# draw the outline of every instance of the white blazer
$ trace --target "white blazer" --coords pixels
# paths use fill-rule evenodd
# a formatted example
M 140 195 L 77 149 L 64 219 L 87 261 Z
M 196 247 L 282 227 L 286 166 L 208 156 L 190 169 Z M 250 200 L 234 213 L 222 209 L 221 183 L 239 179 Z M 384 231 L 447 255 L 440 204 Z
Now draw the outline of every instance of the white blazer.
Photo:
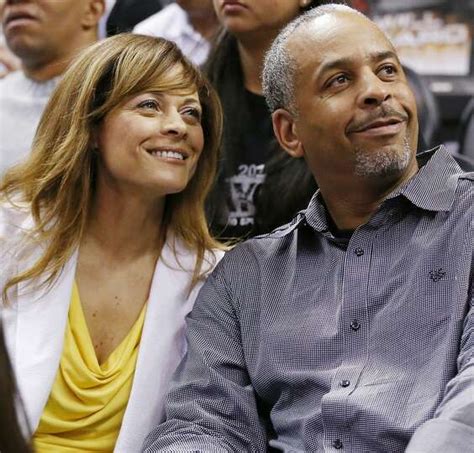
M 195 255 L 176 242 L 176 251 L 179 259 L 178 263 L 168 241 L 163 248 L 162 255 L 155 268 L 131 392 L 114 451 L 128 453 L 139 451 L 146 436 L 164 417 L 164 400 L 172 374 L 185 353 L 186 347 L 184 333 L 186 315 L 190 312 L 202 283 L 196 285 L 189 295 L 190 273 L 182 269 L 193 269 Z M 77 261 L 76 251 L 65 266 L 59 278 L 50 289 L 33 289 L 22 283 L 10 293 L 10 306 L 2 308 L 6 342 L 31 430 L 35 431 L 50 394 L 59 365 Z M 33 221 L 29 215 L 0 205 L 0 286 L 2 290 L 9 276 L 30 266 L 41 251 L 40 246 L 34 247 L 20 265 L 15 244 L 24 237 L 24 231 L 32 227 Z M 222 257 L 222 252 L 216 252 L 216 262 Z

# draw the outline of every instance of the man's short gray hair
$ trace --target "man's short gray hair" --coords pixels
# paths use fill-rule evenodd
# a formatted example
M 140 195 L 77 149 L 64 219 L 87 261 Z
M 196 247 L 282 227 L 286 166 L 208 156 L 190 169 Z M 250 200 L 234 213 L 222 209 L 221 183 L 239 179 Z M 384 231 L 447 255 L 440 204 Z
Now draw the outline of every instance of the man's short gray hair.
M 268 107 L 272 113 L 277 109 L 282 108 L 287 110 L 293 114 L 297 114 L 297 110 L 294 104 L 294 80 L 297 69 L 297 61 L 288 53 L 287 44 L 290 37 L 300 26 L 308 23 L 321 16 L 338 12 L 351 12 L 364 16 L 360 12 L 346 5 L 332 3 L 322 5 L 314 8 L 301 15 L 288 24 L 278 35 L 265 57 L 262 79 L 263 83 L 263 91 Z

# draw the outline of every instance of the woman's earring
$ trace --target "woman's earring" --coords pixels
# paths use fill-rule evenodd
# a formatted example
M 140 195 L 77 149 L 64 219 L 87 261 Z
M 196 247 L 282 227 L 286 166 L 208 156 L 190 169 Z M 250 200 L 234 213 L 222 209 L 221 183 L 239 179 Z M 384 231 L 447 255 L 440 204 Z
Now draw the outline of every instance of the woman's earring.
M 301 3 L 301 8 L 306 8 L 311 2 L 311 0 L 302 0 Z

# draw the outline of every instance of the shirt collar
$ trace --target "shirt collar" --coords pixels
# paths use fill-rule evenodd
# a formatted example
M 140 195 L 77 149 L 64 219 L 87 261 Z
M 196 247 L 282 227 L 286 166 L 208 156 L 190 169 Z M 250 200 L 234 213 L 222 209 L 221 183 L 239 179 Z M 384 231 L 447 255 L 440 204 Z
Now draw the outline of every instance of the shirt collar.
M 386 199 L 391 199 L 402 196 L 421 209 L 432 211 L 450 211 L 454 201 L 458 178 L 463 173 L 454 159 L 442 145 L 431 150 L 418 154 L 417 158 L 420 169 L 405 185 L 394 190 Z M 307 223 L 317 231 L 323 232 L 329 229 L 325 207 L 319 189 L 311 200 L 305 213 Z
M 408 199 L 411 203 L 420 208 L 431 211 L 449 211 L 454 203 L 458 179 L 463 172 L 456 162 L 443 145 L 434 149 L 427 151 L 418 155 L 417 158 L 420 169 L 405 185 L 394 190 L 386 199 L 391 199 L 401 195 Z

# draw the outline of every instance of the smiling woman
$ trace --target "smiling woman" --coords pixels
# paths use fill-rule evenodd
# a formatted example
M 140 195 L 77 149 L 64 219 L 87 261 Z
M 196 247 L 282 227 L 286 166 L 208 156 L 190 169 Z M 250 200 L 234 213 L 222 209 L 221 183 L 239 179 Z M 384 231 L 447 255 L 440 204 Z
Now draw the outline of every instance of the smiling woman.
M 128 99 L 118 108 L 105 117 L 104 121 L 98 132 L 98 143 L 102 158 L 103 168 L 101 174 L 112 185 L 122 185 L 126 183 L 131 190 L 136 189 L 140 192 L 146 187 L 153 188 L 146 193 L 154 197 L 180 192 L 186 187 L 194 172 L 203 147 L 203 132 L 201 124 L 201 108 L 198 93 L 184 94 L 141 93 Z M 128 129 L 127 134 L 119 133 Z
M 0 186 L 1 288 L 5 315 L 5 333 L 37 451 L 137 451 L 149 429 L 162 419 L 162 404 L 169 380 L 184 352 L 184 317 L 189 312 L 202 281 L 221 256 L 223 248 L 208 232 L 204 212 L 204 201 L 215 175 L 221 126 L 221 111 L 217 97 L 210 85 L 171 42 L 155 38 L 123 34 L 89 47 L 68 71 L 53 94 L 41 120 L 29 161 L 9 170 Z

